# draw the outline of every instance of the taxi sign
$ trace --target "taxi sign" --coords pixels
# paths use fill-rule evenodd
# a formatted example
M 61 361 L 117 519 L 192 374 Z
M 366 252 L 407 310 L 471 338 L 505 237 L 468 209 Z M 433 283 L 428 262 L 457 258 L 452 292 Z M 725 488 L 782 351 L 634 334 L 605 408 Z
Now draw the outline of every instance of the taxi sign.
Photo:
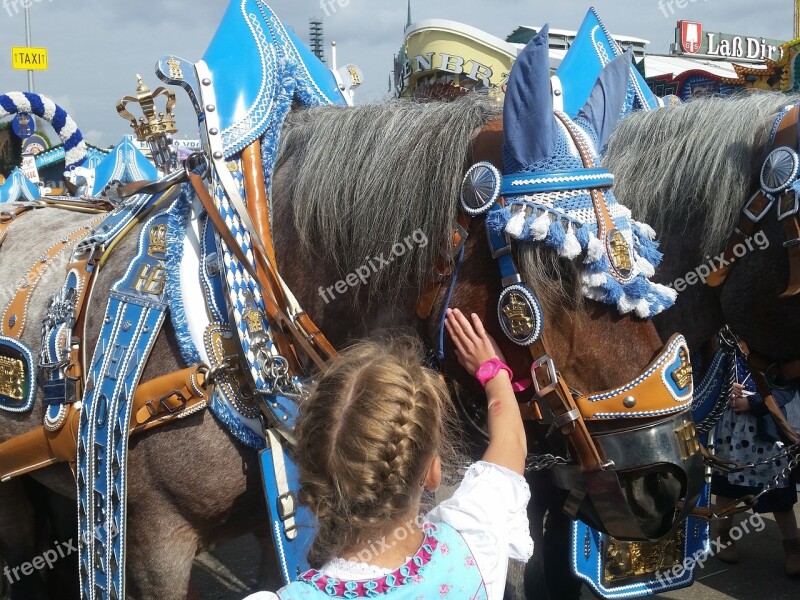
M 12 67 L 16 70 L 48 70 L 48 56 L 46 48 L 36 47 L 12 47 Z

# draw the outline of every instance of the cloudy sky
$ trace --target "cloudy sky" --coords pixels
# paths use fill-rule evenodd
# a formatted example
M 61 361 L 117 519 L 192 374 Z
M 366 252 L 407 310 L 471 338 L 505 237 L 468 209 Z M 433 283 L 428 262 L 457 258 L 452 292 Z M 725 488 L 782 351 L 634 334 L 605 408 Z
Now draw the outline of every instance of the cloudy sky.
M 141 73 L 153 88 L 158 83 L 152 68 L 158 57 L 169 52 L 193 61 L 202 57 L 229 0 L 27 0 L 31 3 L 32 45 L 48 47 L 50 71 L 36 74 L 34 90 L 50 96 L 72 113 L 88 140 L 99 145 L 113 144 L 130 129 L 114 110 L 118 98 L 135 91 L 135 73 Z M 412 19 L 443 18 L 464 22 L 503 38 L 518 25 L 540 25 L 548 21 L 554 28 L 577 29 L 588 7 L 594 4 L 613 33 L 649 38 L 651 52 L 667 52 L 677 19 L 700 20 L 708 30 L 787 40 L 793 36 L 793 1 L 785 0 L 491 0 L 412 0 Z M 309 16 L 323 16 L 327 43 L 336 39 L 339 49 L 339 62 L 356 62 L 365 73 L 365 82 L 359 91 L 358 102 L 376 101 L 386 97 L 393 56 L 402 43 L 408 0 L 327 0 L 321 5 L 319 0 L 269 0 L 271 8 L 303 38 L 307 38 Z M 25 23 L 20 0 L 0 0 L 0 40 L 6 48 L 0 50 L 0 92 L 28 89 L 26 72 L 11 70 L 11 45 L 25 45 Z M 178 90 L 179 137 L 196 137 L 187 98 Z

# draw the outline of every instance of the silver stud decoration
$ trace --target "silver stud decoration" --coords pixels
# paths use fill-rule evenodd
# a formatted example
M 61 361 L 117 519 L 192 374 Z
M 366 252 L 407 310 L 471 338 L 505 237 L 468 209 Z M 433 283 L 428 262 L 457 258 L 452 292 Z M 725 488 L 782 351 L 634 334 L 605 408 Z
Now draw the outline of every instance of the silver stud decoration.
M 636 404 L 636 399 L 632 396 L 628 396 L 623 399 L 623 405 L 627 408 L 633 408 Z
M 772 151 L 767 157 L 762 168 L 761 175 L 761 187 L 764 192 L 773 195 L 779 195 L 788 190 L 797 179 L 798 169 L 800 165 L 800 158 L 796 152 L 788 147 L 781 147 Z
M 467 171 L 461 186 L 460 198 L 462 210 L 467 214 L 474 217 L 488 212 L 492 207 L 500 195 L 502 176 L 496 167 L 488 162 L 478 162 Z

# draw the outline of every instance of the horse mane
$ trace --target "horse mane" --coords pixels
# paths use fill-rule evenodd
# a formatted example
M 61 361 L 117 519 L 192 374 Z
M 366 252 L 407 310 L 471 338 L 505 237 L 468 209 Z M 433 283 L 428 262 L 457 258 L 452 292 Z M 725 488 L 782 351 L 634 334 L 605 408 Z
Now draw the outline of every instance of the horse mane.
M 280 186 L 292 208 L 295 228 L 305 252 L 316 258 L 333 261 L 341 278 L 354 271 L 382 253 L 388 257 L 394 244 L 421 230 L 428 242 L 370 274 L 366 297 L 356 299 L 370 301 L 390 299 L 405 286 L 421 291 L 430 277 L 440 251 L 449 247 L 459 209 L 459 193 L 464 174 L 471 163 L 471 142 L 482 127 L 501 113 L 501 107 L 484 94 L 472 93 L 451 102 L 424 102 L 394 101 L 351 108 L 323 107 L 291 111 L 284 123 L 276 171 L 284 167 L 290 170 Z M 582 304 L 577 264 L 538 243 L 513 243 L 521 274 L 546 309 Z
M 396 101 L 352 107 L 323 107 L 291 111 L 284 124 L 277 168 L 292 165 L 284 187 L 293 208 L 294 223 L 303 246 L 311 255 L 333 260 L 341 276 L 352 272 L 383 253 L 388 259 L 394 246 L 420 230 L 428 244 L 421 248 L 422 235 L 417 234 L 413 249 L 370 275 L 368 291 L 369 298 L 385 296 L 405 285 L 421 288 L 430 275 L 439 252 L 448 246 L 458 212 L 459 192 L 470 155 L 472 138 L 483 126 L 499 114 L 500 107 L 481 94 L 470 94 L 454 102 L 424 102 Z
M 777 114 L 786 106 L 800 101 L 800 97 L 771 92 L 751 92 L 727 98 L 712 97 L 695 99 L 680 106 L 633 114 L 623 120 L 612 137 L 603 160 L 605 166 L 615 174 L 614 192 L 619 201 L 629 207 L 637 220 L 647 222 L 659 232 L 666 231 L 667 223 L 688 224 L 693 219 L 701 219 L 704 225 L 703 253 L 714 253 L 724 246 L 739 218 L 740 210 L 755 188 L 765 154 L 771 128 Z

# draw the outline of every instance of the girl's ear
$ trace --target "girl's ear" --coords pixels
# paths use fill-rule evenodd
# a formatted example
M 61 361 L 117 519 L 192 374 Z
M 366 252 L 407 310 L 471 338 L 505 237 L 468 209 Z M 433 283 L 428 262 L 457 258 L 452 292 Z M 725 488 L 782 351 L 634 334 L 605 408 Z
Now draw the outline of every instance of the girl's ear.
M 440 486 L 442 477 L 442 466 L 440 457 L 437 455 L 432 461 L 425 475 L 423 482 L 423 486 L 425 490 L 432 493 L 438 490 Z

